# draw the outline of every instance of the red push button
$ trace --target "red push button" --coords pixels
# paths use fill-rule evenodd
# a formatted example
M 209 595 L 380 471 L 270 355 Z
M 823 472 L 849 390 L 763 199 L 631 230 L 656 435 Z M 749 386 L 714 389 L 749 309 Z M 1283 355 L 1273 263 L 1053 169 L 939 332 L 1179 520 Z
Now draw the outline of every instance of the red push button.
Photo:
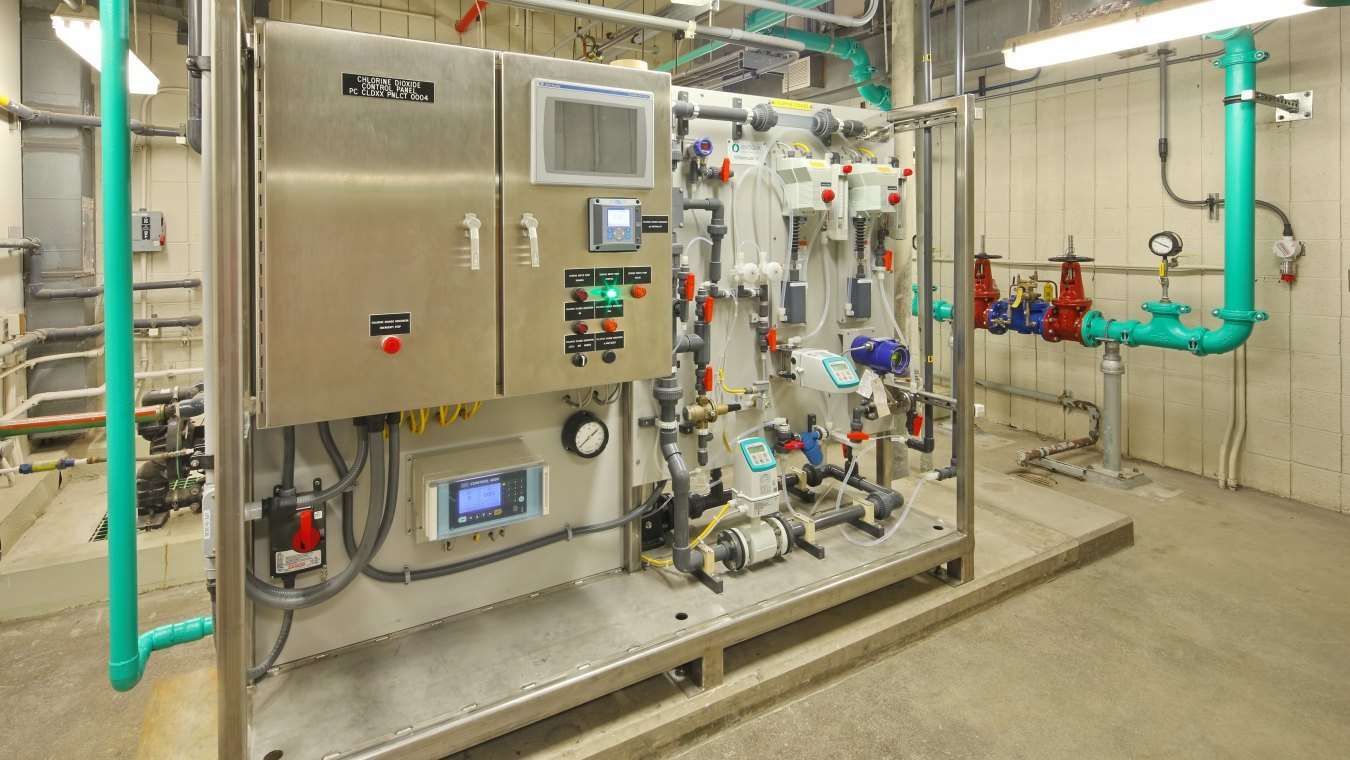
M 572 328 L 575 334 L 585 334 L 588 332 L 589 328 L 588 324 L 583 321 L 573 322 Z
M 844 174 L 851 174 L 853 170 L 852 165 L 845 165 L 841 168 Z
M 647 289 L 641 285 L 634 285 L 631 290 L 631 294 L 633 298 L 638 299 L 644 298 L 647 294 Z
M 577 302 L 584 302 L 589 298 L 589 294 L 587 290 L 583 288 L 577 288 L 572 293 L 573 300 Z
M 402 342 L 400 338 L 392 336 L 385 336 L 381 341 L 381 347 L 384 352 L 391 355 L 398 353 L 402 346 Z
M 888 195 L 888 200 L 891 205 L 898 205 L 901 201 L 901 195 L 897 192 L 893 192 Z
M 822 200 L 826 203 L 832 203 L 835 199 L 836 195 L 833 190 L 828 188 L 822 191 L 821 196 Z
M 612 333 L 618 330 L 618 322 L 613 319 L 605 319 L 602 323 L 602 328 L 605 333 Z
M 908 167 L 902 170 L 902 175 L 907 178 L 914 174 L 913 169 Z

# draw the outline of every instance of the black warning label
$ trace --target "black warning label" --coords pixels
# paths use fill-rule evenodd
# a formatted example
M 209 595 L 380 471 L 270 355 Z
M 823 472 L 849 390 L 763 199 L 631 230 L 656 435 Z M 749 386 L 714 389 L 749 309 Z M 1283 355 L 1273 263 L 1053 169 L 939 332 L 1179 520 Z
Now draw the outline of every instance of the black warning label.
M 343 73 L 342 78 L 343 95 L 419 102 L 434 103 L 435 93 L 435 82 L 433 82 L 362 74 Z
M 389 335 L 406 335 L 411 333 L 411 313 L 386 313 L 369 315 L 369 335 L 373 337 Z

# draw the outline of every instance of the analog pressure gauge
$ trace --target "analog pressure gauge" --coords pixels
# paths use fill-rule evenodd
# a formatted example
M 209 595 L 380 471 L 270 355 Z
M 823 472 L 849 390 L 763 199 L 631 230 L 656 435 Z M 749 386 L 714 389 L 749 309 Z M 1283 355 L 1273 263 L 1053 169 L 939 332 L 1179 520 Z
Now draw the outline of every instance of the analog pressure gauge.
M 604 451 L 609 441 L 609 431 L 603 422 L 589 411 L 582 410 L 574 413 L 565 423 L 562 429 L 562 444 L 565 449 L 584 458 L 594 458 Z
M 1149 242 L 1150 251 L 1157 256 L 1167 258 L 1173 257 L 1181 253 L 1183 248 L 1183 242 L 1180 236 L 1170 231 L 1163 231 L 1152 236 Z

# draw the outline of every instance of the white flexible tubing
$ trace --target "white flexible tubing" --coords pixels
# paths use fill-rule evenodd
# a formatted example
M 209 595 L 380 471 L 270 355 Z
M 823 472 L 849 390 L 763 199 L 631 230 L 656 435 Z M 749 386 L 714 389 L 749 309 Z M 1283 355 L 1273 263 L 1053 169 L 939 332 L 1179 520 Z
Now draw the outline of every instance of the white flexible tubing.
M 800 336 L 800 340 L 804 343 L 819 334 L 828 320 L 831 309 L 834 286 L 833 260 L 826 249 L 824 262 L 826 286 L 826 296 L 820 318 L 812 330 L 805 335 Z
M 891 303 L 893 299 L 878 280 L 878 288 L 881 292 L 882 309 L 886 316 L 890 325 L 895 331 L 895 338 L 903 343 L 907 343 L 903 332 L 896 319 L 893 307 Z
M 855 545 L 866 547 L 879 545 L 893 536 L 904 523 L 917 499 L 918 494 L 926 483 L 937 479 L 938 472 L 934 470 L 924 475 L 915 487 L 900 514 L 889 528 L 884 532 L 882 536 L 874 539 L 857 539 L 847 530 L 842 530 L 844 538 Z M 845 525 L 840 527 L 847 529 L 851 526 Z

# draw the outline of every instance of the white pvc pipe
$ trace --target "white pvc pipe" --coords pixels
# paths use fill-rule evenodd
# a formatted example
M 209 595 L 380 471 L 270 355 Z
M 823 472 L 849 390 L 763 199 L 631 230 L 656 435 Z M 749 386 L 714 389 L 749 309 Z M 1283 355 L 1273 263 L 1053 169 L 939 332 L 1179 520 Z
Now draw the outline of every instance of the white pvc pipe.
M 101 385 L 97 387 L 40 393 L 28 397 L 25 401 L 13 409 L 0 416 L 0 420 L 7 420 L 16 419 L 38 405 L 49 401 L 68 400 L 102 396 L 106 391 L 106 385 Z M 203 373 L 203 368 L 192 368 L 164 370 L 149 372 L 136 373 L 135 378 L 140 379 L 160 377 L 171 377 L 179 375 L 199 374 Z
M 0 374 L 0 381 L 20 371 L 45 363 L 82 358 L 95 358 L 102 355 L 103 347 L 79 352 L 48 355 L 29 359 L 6 370 Z

